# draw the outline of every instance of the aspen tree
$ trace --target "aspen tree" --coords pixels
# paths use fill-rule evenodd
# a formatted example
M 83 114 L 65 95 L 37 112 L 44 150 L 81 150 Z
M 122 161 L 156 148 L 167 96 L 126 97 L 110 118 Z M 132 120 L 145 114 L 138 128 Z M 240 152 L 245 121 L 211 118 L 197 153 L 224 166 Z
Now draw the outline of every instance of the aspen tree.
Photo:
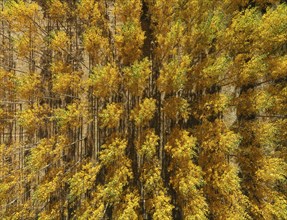
M 177 194 L 177 203 L 182 210 L 184 219 L 207 219 L 208 211 L 208 206 L 205 200 L 202 189 L 203 180 L 202 176 L 202 171 L 200 167 L 193 163 L 193 158 L 195 155 L 194 149 L 196 144 L 196 139 L 190 135 L 187 131 L 175 128 L 170 136 L 165 148 L 168 154 L 171 158 L 169 169 L 171 177 L 170 178 L 170 182 L 173 188 Z

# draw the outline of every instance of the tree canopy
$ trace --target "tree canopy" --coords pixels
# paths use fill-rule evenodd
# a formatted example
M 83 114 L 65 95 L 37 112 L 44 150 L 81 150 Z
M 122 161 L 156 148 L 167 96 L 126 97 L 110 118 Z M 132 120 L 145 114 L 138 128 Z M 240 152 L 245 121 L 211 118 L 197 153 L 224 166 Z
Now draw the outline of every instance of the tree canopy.
M 0 29 L 0 219 L 116 219 L 127 220 L 131 219 L 246 220 L 252 219 L 281 220 L 287 219 L 287 30 L 287 2 L 282 0 L 91 0 L 1 0 Z

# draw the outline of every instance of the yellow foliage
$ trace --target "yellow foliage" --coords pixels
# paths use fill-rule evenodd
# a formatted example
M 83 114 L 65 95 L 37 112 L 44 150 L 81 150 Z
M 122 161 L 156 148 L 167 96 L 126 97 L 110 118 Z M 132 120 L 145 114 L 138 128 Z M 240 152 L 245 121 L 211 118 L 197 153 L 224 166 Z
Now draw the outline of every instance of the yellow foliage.
M 100 121 L 102 129 L 103 128 L 105 127 L 110 128 L 114 128 L 119 126 L 120 120 L 124 111 L 122 104 L 118 103 L 111 103 L 107 105 L 105 109 L 102 110 L 99 114 Z
M 85 107 L 84 103 L 79 104 L 78 102 L 74 102 L 74 103 L 69 104 L 66 109 L 60 108 L 54 109 L 54 115 L 52 119 L 56 121 L 58 125 L 63 131 L 67 131 L 69 129 L 79 127 L 81 126 L 81 120 L 86 117 L 87 113 L 86 107 Z
M 165 147 L 166 151 L 170 154 L 173 159 L 178 161 L 179 162 L 185 160 L 191 160 L 194 155 L 195 154 L 193 149 L 195 148 L 196 141 L 195 137 L 189 135 L 189 132 L 188 132 L 184 130 L 175 129 L 172 133 L 169 138 L 169 140 Z
M 243 85 L 248 83 L 253 82 L 265 76 L 267 72 L 267 66 L 264 59 L 265 59 L 265 55 L 260 55 L 262 56 L 254 56 L 247 62 L 243 64 L 243 68 L 241 72 L 239 74 L 239 85 Z
M 257 36 L 259 36 L 258 29 L 258 25 L 260 22 L 261 16 L 259 11 L 255 7 L 253 8 L 247 9 L 243 11 L 240 13 L 237 12 L 233 18 L 232 17 L 232 22 L 230 26 L 226 29 L 222 44 L 223 45 L 231 50 L 230 52 L 240 51 L 247 51 L 252 47 L 252 43 L 256 37 Z
M 278 181 L 282 181 L 286 182 L 287 163 L 281 158 L 277 158 L 267 157 L 261 162 L 262 164 L 262 166 L 256 172 L 256 178 L 258 178 L 258 181 L 262 181 L 268 184 L 273 185 Z
M 222 112 L 228 108 L 230 103 L 231 97 L 228 96 L 228 94 L 220 93 L 216 93 L 218 94 L 208 94 L 204 96 L 199 104 L 196 109 L 192 109 L 195 116 L 201 119 L 205 119 L 211 117 L 217 116 L 222 113 Z
M 208 60 L 205 67 L 203 69 L 201 75 L 202 73 L 202 84 L 206 87 L 211 86 L 216 82 L 220 80 L 227 72 L 232 64 L 231 58 L 226 55 L 227 54 L 223 54 L 218 57 L 211 59 L 213 58 L 208 59 Z
M 43 127 L 47 121 L 49 121 L 51 110 L 50 110 L 48 105 L 43 105 L 33 104 L 31 107 L 31 108 L 19 112 L 18 118 L 20 125 L 24 127 L 27 131 L 28 133 L 32 133 L 34 132 L 41 127 Z
M 287 126 L 286 114 L 287 92 L 286 82 L 287 70 L 287 5 L 281 0 L 226 0 L 222 1 L 202 0 L 73 0 L 3 0 L 1 13 L 0 89 L 0 219 L 123 219 L 178 219 L 203 220 L 287 219 L 286 152 Z M 226 123 L 229 117 L 235 120 L 231 123 Z
M 203 149 L 208 152 L 209 151 L 216 152 L 217 154 L 217 158 L 215 158 L 219 161 L 223 159 L 219 157 L 225 154 L 227 155 L 233 153 L 231 152 L 235 152 L 239 145 L 241 140 L 241 136 L 233 131 L 227 128 L 223 121 L 218 119 L 213 122 L 214 123 L 206 122 L 205 122 L 201 128 L 205 130 L 205 133 L 201 133 L 202 136 L 198 136 L 198 138 Z
M 142 12 L 141 10 L 142 8 L 142 1 L 138 0 L 123 0 L 119 1 L 116 1 L 115 4 L 115 13 L 117 17 L 117 19 L 121 22 L 125 22 L 139 19 Z
M 51 181 L 47 180 L 43 183 L 40 184 L 42 185 L 38 185 L 38 186 L 33 194 L 33 200 L 39 204 L 40 205 L 47 201 L 50 197 L 52 193 L 54 193 L 58 188 L 62 186 L 62 180 L 61 175 L 62 177 L 62 172 L 60 172 L 56 174 L 56 175 Z
M 152 160 L 156 154 L 156 152 L 158 144 L 159 137 L 155 134 L 153 130 L 147 130 L 144 138 L 144 142 L 142 143 L 140 143 L 140 142 L 136 144 L 137 146 L 137 151 L 139 155 L 143 157 L 147 160 Z
M 50 0 L 49 4 L 47 5 L 49 6 L 48 11 L 49 15 L 52 19 L 59 20 L 61 21 L 66 19 L 68 15 L 69 9 L 68 5 L 67 3 L 60 0 Z
M 13 91 L 15 88 L 15 75 L 11 72 L 7 71 L 2 68 L 0 68 L 0 79 L 2 83 L 1 82 L 0 93 L 0 97 L 3 98 L 6 96 L 7 96 L 7 91 Z
M 50 166 L 50 163 L 57 162 L 62 156 L 67 145 L 67 141 L 65 137 L 61 136 L 58 137 L 53 137 L 49 139 L 42 139 L 37 146 L 32 149 L 30 155 L 28 159 L 28 165 L 31 172 L 31 178 L 32 178 L 36 177 L 33 175 L 37 175 L 41 170 L 43 170 L 49 166 Z
M 92 26 L 94 27 L 87 28 L 84 33 L 83 36 L 83 41 L 85 48 L 89 54 L 96 62 L 97 63 L 101 63 L 101 60 L 106 60 L 104 59 L 109 53 L 109 42 L 108 38 L 103 35 L 103 31 L 100 28 L 96 27 Z
M 156 100 L 152 98 L 145 98 L 142 103 L 141 103 L 132 110 L 131 113 L 130 119 L 135 121 L 136 126 L 142 126 L 146 124 L 153 118 L 156 108 Z
M 147 164 L 143 167 L 143 171 L 141 174 L 140 180 L 141 180 L 144 186 L 145 193 L 148 195 L 152 194 L 156 191 L 157 192 L 163 188 L 163 184 L 160 173 L 159 161 L 157 160 L 155 160 L 153 165 L 152 167 Z
M 272 58 L 271 57 L 268 61 L 271 72 L 271 73 L 272 78 L 278 78 L 286 76 L 287 72 L 287 55 L 278 57 Z
M 39 74 L 35 73 L 30 73 L 26 74 L 21 74 L 17 76 L 16 77 L 16 89 L 19 94 L 20 97 L 24 99 L 33 99 L 39 97 L 41 97 L 41 79 Z
M 110 63 L 105 66 L 98 66 L 94 67 L 93 72 L 90 76 L 89 83 L 93 88 L 93 94 L 98 97 L 102 97 L 104 98 L 113 94 L 117 92 L 119 87 L 120 79 L 119 71 L 115 65 Z
M 153 205 L 155 209 L 155 211 L 152 216 L 154 220 L 171 220 L 172 218 L 172 212 L 173 206 L 172 204 L 171 206 L 170 199 L 163 191 L 160 191 L 155 197 L 153 200 Z
M 31 32 L 29 31 L 37 32 L 38 29 L 37 22 L 38 21 L 42 19 L 42 15 L 40 10 L 40 6 L 35 2 L 29 2 L 21 0 L 17 1 L 8 1 L 5 6 L 5 10 L 2 11 L 1 14 L 10 24 L 12 29 L 16 31 L 26 31 Z
M 178 196 L 177 202 L 183 210 L 183 215 L 185 219 L 207 219 L 208 210 L 206 201 L 200 188 L 203 183 L 203 173 L 200 167 L 194 164 L 192 160 L 195 155 L 194 149 L 196 144 L 196 138 L 190 136 L 188 131 L 178 129 L 174 129 L 169 137 L 168 141 L 165 147 L 166 151 L 171 158 L 171 162 L 169 166 L 170 178 L 170 182 L 173 188 L 176 192 Z
M 117 138 L 113 139 L 110 144 L 102 145 L 103 149 L 100 154 L 100 160 L 105 167 L 110 172 L 107 174 L 105 186 L 103 186 L 102 195 L 104 201 L 113 204 L 119 204 L 123 195 L 125 187 L 129 184 L 129 181 L 133 178 L 133 174 L 131 170 L 131 160 L 126 157 L 125 152 L 127 141 Z
M 164 58 L 169 55 L 176 55 L 180 53 L 179 51 L 180 51 L 177 45 L 181 45 L 185 44 L 185 40 L 186 40 L 184 33 L 185 29 L 185 27 L 184 23 L 179 20 L 172 22 L 167 33 L 165 32 L 161 33 L 160 31 L 156 36 L 157 42 L 159 46 L 156 51 L 159 56 L 160 57 Z M 182 59 L 187 59 L 187 57 L 186 57 Z
M 185 56 L 179 59 L 175 59 L 167 63 L 164 63 L 162 68 L 160 71 L 160 75 L 157 81 L 157 84 L 161 92 L 169 93 L 176 92 L 183 90 L 187 81 L 187 72 L 189 71 L 190 59 L 188 56 Z
M 77 10 L 79 18 L 91 25 L 96 25 L 97 23 L 101 18 L 101 14 L 99 6 L 99 2 L 98 2 L 94 0 L 80 0 L 77 6 Z
M 75 197 L 78 197 L 87 192 L 87 190 L 89 190 L 94 186 L 97 175 L 101 167 L 100 165 L 94 165 L 90 162 L 84 165 L 83 164 L 81 171 L 79 171 L 72 176 L 69 180 L 70 187 L 70 191 L 69 195 L 72 201 Z
M 277 7 L 273 8 L 272 7 L 268 8 L 266 13 L 263 15 L 262 20 L 259 27 L 258 44 L 259 47 L 266 51 L 269 51 L 273 49 L 276 49 L 277 47 L 286 43 L 287 33 L 287 5 L 285 4 L 279 4 Z
M 124 197 L 122 201 L 116 206 L 115 207 L 113 211 L 113 215 L 117 217 L 117 219 L 122 220 L 138 219 L 139 217 L 139 207 L 140 209 L 139 203 L 140 199 L 138 194 L 135 190 L 135 192 L 128 192 Z
M 181 118 L 185 120 L 188 120 L 190 113 L 190 109 L 188 101 L 186 99 L 179 97 L 171 97 L 167 99 L 166 99 L 164 104 L 164 108 L 163 109 L 167 116 L 172 119 L 175 120 Z
M 52 73 L 52 81 L 53 89 L 52 87 L 53 92 L 63 94 L 70 94 L 68 93 L 73 92 L 75 93 L 80 92 L 81 88 L 83 87 L 82 78 L 83 73 L 79 71 L 73 71 L 70 65 L 63 63 L 65 62 L 59 61 L 55 61 L 57 62 L 52 63 L 50 68 Z
M 123 68 L 124 77 L 127 89 L 133 95 L 137 96 L 141 96 L 144 90 L 147 88 L 151 71 L 150 67 L 151 65 L 150 61 L 146 58 L 141 61 L 135 61 L 131 66 Z
M 145 37 L 139 21 L 137 20 L 133 20 L 135 21 L 128 21 L 126 22 L 118 28 L 117 29 L 115 37 L 115 44 L 119 58 L 124 65 L 133 63 L 140 58 L 141 53 L 142 53 L 141 49 L 143 45 Z
M 70 40 L 69 37 L 65 31 L 58 31 L 52 34 L 51 45 L 50 44 L 51 49 L 52 49 L 58 52 L 67 52 L 70 44 Z
M 15 41 L 15 47 L 16 47 L 18 51 L 18 55 L 19 57 L 23 57 L 28 56 L 32 49 L 30 46 L 30 40 L 29 36 L 25 35 L 24 33 L 23 35 L 18 37 L 17 41 Z
M 119 162 L 124 159 L 125 161 L 125 150 L 127 146 L 127 141 L 123 139 L 116 138 L 112 140 L 111 139 L 111 143 L 108 143 L 101 146 L 102 150 L 100 154 L 100 160 L 102 164 L 107 166 L 111 165 L 115 162 Z M 128 161 L 125 162 L 129 163 Z

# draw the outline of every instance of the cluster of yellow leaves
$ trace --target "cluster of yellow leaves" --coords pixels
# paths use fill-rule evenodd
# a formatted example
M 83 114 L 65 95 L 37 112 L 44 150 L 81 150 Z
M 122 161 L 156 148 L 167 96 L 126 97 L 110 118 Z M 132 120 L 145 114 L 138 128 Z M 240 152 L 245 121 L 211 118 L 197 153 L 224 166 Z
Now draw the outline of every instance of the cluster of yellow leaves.
M 210 117 L 212 117 L 216 116 L 216 117 L 229 107 L 230 102 L 230 98 L 228 95 L 228 94 L 221 93 L 217 93 L 215 94 L 208 94 L 204 96 L 200 102 L 196 107 L 198 107 L 196 109 L 192 109 L 195 116 L 200 119 L 207 119 Z
M 49 6 L 47 11 L 50 17 L 51 18 L 55 20 L 59 20 L 61 21 L 67 18 L 68 12 L 69 12 L 69 8 L 67 3 L 60 0 L 48 0 L 50 1 L 48 5 Z
M 270 73 L 271 77 L 277 79 L 275 78 L 283 77 L 287 75 L 287 55 L 284 56 L 274 57 L 275 58 L 271 57 L 269 58 L 268 62 L 270 69 Z
M 169 140 L 165 147 L 166 151 L 170 154 L 173 159 L 179 162 L 182 161 L 186 160 L 190 160 L 194 157 L 194 153 L 193 149 L 195 148 L 196 140 L 197 139 L 192 136 L 190 136 L 188 131 L 183 130 L 175 129 L 171 135 Z
M 258 23 L 260 23 L 261 16 L 257 8 L 252 8 L 244 10 L 240 13 L 238 13 L 232 18 L 232 22 L 230 26 L 226 29 L 225 33 L 223 36 L 222 40 L 222 44 L 228 46 L 229 49 L 231 53 L 239 51 L 240 52 L 248 52 L 248 48 L 249 50 L 252 46 L 252 43 L 257 35 L 258 34 L 257 30 L 258 26 Z
M 124 192 L 124 187 L 130 182 L 128 181 L 134 177 L 131 171 L 131 162 L 129 158 L 125 154 L 125 150 L 127 146 L 127 141 L 116 137 L 110 140 L 110 143 L 105 144 L 101 146 L 102 150 L 101 150 L 99 158 L 101 163 L 108 171 L 106 176 L 106 180 L 102 190 L 101 191 L 103 201 L 107 202 L 111 204 L 116 204 L 120 203 L 122 197 Z
M 159 0 L 147 0 L 147 2 L 149 6 L 149 10 L 153 24 L 153 28 L 157 31 L 154 32 L 159 33 L 165 35 L 169 29 L 169 26 L 173 19 L 175 14 L 174 12 L 177 5 L 178 0 L 163 1 Z
M 238 109 L 240 113 L 246 115 L 246 116 L 254 114 L 263 115 L 266 113 L 264 112 L 269 112 L 274 109 L 274 107 L 280 103 L 280 100 L 278 99 L 266 89 L 262 88 L 264 89 L 251 90 L 253 89 L 247 90 L 249 91 L 243 93 L 233 101 L 238 105 Z
M 120 161 L 125 155 L 125 150 L 127 146 L 127 142 L 126 140 L 122 140 L 118 138 L 114 139 L 116 140 L 112 140 L 112 142 L 108 144 L 105 144 L 101 146 L 102 150 L 100 155 L 100 159 L 102 164 L 107 166 L 112 164 L 116 161 Z
M 188 120 L 190 113 L 190 109 L 188 101 L 186 99 L 179 97 L 171 97 L 167 99 L 166 98 L 164 105 L 164 111 L 168 117 L 174 120 L 181 118 L 185 120 Z
M 145 136 L 144 142 L 142 143 L 137 143 L 137 151 L 140 156 L 144 157 L 144 159 L 149 161 L 153 159 L 156 154 L 156 152 L 158 144 L 159 137 L 155 134 L 153 130 L 147 130 Z
M 18 118 L 20 125 L 27 129 L 27 132 L 31 134 L 32 133 L 38 130 L 39 128 L 44 126 L 46 122 L 48 122 L 50 118 L 51 114 L 51 111 L 48 105 L 42 105 L 34 104 L 30 107 L 32 108 L 29 108 L 20 112 L 19 113 Z
M 104 98 L 113 94 L 117 92 L 119 87 L 120 78 L 119 71 L 115 65 L 113 64 L 108 64 L 105 66 L 98 66 L 94 67 L 93 72 L 90 76 L 89 83 L 93 88 L 93 93 L 95 96 Z
M 5 112 L 1 107 L 0 109 L 0 120 L 3 119 L 7 118 Z
M 56 190 L 61 187 L 63 183 L 62 180 L 62 171 L 61 171 L 58 173 L 50 180 L 47 179 L 38 186 L 33 194 L 33 199 L 35 202 L 36 203 L 41 204 L 41 205 L 45 203 Z
M 262 165 L 256 172 L 256 178 L 258 178 L 258 181 L 262 181 L 269 185 L 273 185 L 276 184 L 277 181 L 285 182 L 286 184 L 286 179 L 287 163 L 281 158 L 271 157 L 267 157 L 262 161 Z M 285 198 L 285 202 L 287 206 L 287 201 Z
M 20 57 L 24 57 L 28 55 L 29 55 L 30 52 L 32 48 L 30 46 L 30 37 L 26 34 L 25 34 L 18 36 L 16 41 L 15 39 L 15 43 L 14 43 L 16 48 L 18 52 L 18 56 Z
M 137 96 L 141 96 L 145 88 L 147 87 L 149 78 L 151 73 L 150 65 L 151 65 L 150 61 L 146 58 L 141 61 L 135 61 L 131 66 L 123 68 L 124 77 L 127 89 L 132 93 L 130 94 Z
M 279 139 L 277 139 L 277 135 L 278 136 L 280 131 L 278 128 L 278 127 L 275 122 L 264 122 L 260 121 L 262 122 L 250 123 L 249 122 L 250 130 L 254 135 L 253 139 L 253 143 L 260 146 L 262 150 L 263 151 L 268 154 L 272 153 L 276 148 L 278 145 Z
M 81 121 L 87 114 L 87 110 L 84 103 L 80 103 L 76 102 L 70 104 L 65 108 L 67 109 L 59 108 L 54 109 L 54 114 L 53 118 L 57 123 L 60 128 L 64 131 L 73 128 L 80 127 L 81 125 Z
M 235 151 L 240 143 L 241 139 L 240 135 L 231 130 L 227 128 L 223 121 L 219 119 L 218 119 L 213 122 L 204 122 L 201 129 L 205 129 L 205 133 L 200 135 L 196 136 L 200 138 L 202 149 L 203 147 L 204 151 L 209 151 L 218 153 L 218 161 L 222 153 L 227 155 Z M 208 135 L 205 134 L 210 134 Z
M 140 208 L 139 203 L 140 197 L 139 199 L 138 192 L 134 191 L 136 192 L 131 192 L 126 194 L 123 199 L 123 201 L 116 206 L 114 211 L 113 213 L 117 218 L 117 219 L 121 220 L 134 219 L 138 219 L 139 209 Z
M 53 208 L 43 210 L 43 211 L 38 214 L 38 218 L 42 220 L 61 219 L 60 218 L 62 217 L 61 212 L 58 211 L 61 209 L 62 205 L 60 201 L 58 201 L 51 207 Z M 30 217 L 30 218 L 34 218 L 35 214 L 31 216 Z M 66 215 L 68 214 L 64 213 L 66 217 Z
M 124 111 L 122 104 L 118 103 L 109 103 L 106 107 L 106 108 L 102 110 L 99 114 L 100 121 L 102 129 L 103 128 L 105 127 L 110 128 L 114 128 L 119 126 L 120 120 Z
M 165 58 L 168 56 L 174 56 L 180 54 L 180 48 L 177 46 L 185 44 L 185 40 L 186 40 L 184 32 L 185 31 L 185 27 L 184 23 L 179 20 L 177 21 L 172 22 L 167 33 L 165 32 L 159 32 L 156 36 L 157 41 L 159 46 L 156 50 L 157 53 L 159 57 Z M 185 58 L 182 59 L 186 59 L 186 56 Z
M 284 84 L 284 81 L 281 85 L 279 84 L 275 86 L 272 87 L 269 91 L 272 95 L 273 96 L 272 99 L 271 99 L 273 103 L 272 107 L 269 112 L 272 114 L 276 114 L 286 116 L 286 112 L 285 108 L 287 99 L 287 88 Z
M 147 129 L 149 130 L 144 131 L 143 139 L 136 142 L 136 147 L 138 155 L 142 158 L 141 166 L 140 171 L 140 180 L 143 187 L 142 189 L 144 192 L 144 200 L 146 212 L 150 214 L 155 219 L 171 219 L 171 214 L 173 207 L 170 203 L 170 199 L 164 187 L 163 181 L 161 177 L 161 171 L 160 162 L 156 156 L 157 149 L 159 138 L 152 129 Z
M 159 162 L 158 160 L 155 160 L 151 167 L 149 164 L 145 164 L 142 171 L 140 179 L 144 186 L 145 193 L 148 195 L 152 195 L 155 191 L 158 192 L 160 191 L 158 190 L 162 190 L 162 180 L 160 174 L 161 172 Z
M 246 196 L 244 196 L 240 190 L 240 180 L 238 176 L 238 167 L 233 164 L 221 163 L 216 166 L 206 171 L 206 181 L 211 184 L 211 187 L 206 187 L 205 191 L 211 197 L 209 198 L 213 200 L 210 205 L 210 208 L 215 218 L 232 219 L 250 219 L 250 217 L 247 213 L 246 210 L 248 206 L 248 201 Z M 220 206 L 218 205 L 221 200 L 223 204 Z
M 142 4 L 140 0 L 134 0 L 130 1 L 124 0 L 122 1 L 117 1 L 115 5 L 115 15 L 118 19 L 117 23 L 115 36 L 114 36 L 116 51 L 120 61 L 124 64 L 129 64 L 133 63 L 140 58 L 142 52 L 141 49 L 143 45 L 145 37 L 144 32 L 141 27 L 140 19 L 141 13 L 141 4 Z
M 103 189 L 101 185 L 99 185 L 96 189 L 96 190 L 91 193 L 90 199 L 86 197 L 84 200 L 83 196 L 81 200 L 81 205 L 76 208 L 74 215 L 77 219 L 84 220 L 88 220 L 86 219 L 93 220 L 99 220 L 103 219 L 105 213 L 105 209 L 106 209 L 108 204 L 105 204 L 104 200 L 103 202 L 102 193 Z
M 38 34 L 36 31 L 35 33 L 30 31 L 28 32 L 20 33 L 13 37 L 13 43 L 15 47 L 15 51 L 17 52 L 17 56 L 21 58 L 31 59 L 31 53 L 34 53 L 34 57 L 37 52 L 41 53 L 39 48 L 36 46 L 43 44 L 44 42 L 44 37 L 39 34 L 40 30 L 38 30 Z M 35 63 L 35 58 L 34 61 Z
M 169 171 L 171 175 L 170 182 L 172 186 L 178 195 L 178 204 L 182 207 L 183 211 L 184 218 L 189 219 L 194 219 L 198 218 L 203 219 L 207 219 L 208 209 L 202 190 L 200 188 L 203 183 L 203 174 L 201 168 L 193 163 L 192 159 L 194 158 L 195 154 L 194 150 L 196 143 L 196 138 L 190 135 L 188 131 L 177 129 L 173 130 L 165 147 L 166 151 L 171 158 L 171 162 L 169 166 Z
M 13 168 L 11 162 L 13 163 L 12 159 L 13 153 L 14 155 L 13 148 L 15 146 L 8 146 L 4 144 L 0 144 L 0 159 L 1 157 L 0 172 L 1 178 L 3 178 L 0 183 L 0 205 L 4 206 L 8 203 L 11 198 L 11 193 L 14 187 L 15 189 L 18 180 L 17 179 L 17 171 L 13 170 Z
M 226 75 L 227 72 L 232 64 L 230 57 L 224 54 L 223 54 L 218 57 L 214 58 L 210 58 L 206 63 L 206 65 L 203 69 L 201 75 L 202 73 L 202 79 L 201 77 L 202 82 L 201 83 L 206 87 L 212 86 L 214 84 Z
M 69 48 L 70 43 L 70 39 L 66 32 L 64 31 L 59 31 L 51 33 L 51 42 L 50 46 L 54 51 L 61 52 L 67 52 Z
M 190 59 L 188 56 L 184 56 L 179 59 L 175 59 L 167 63 L 164 63 L 162 68 L 160 71 L 160 75 L 157 81 L 157 85 L 158 85 L 160 91 L 163 92 L 168 93 L 177 92 L 183 89 L 184 89 L 185 85 L 187 81 L 187 73 L 189 70 L 190 63 Z
M 130 118 L 135 121 L 136 126 L 142 126 L 149 122 L 153 117 L 156 109 L 156 100 L 152 98 L 145 98 L 142 103 L 141 103 L 132 110 Z
M 102 59 L 107 56 L 108 56 L 109 52 L 109 42 L 108 38 L 103 35 L 103 30 L 96 26 L 93 26 L 86 29 L 83 35 L 83 42 L 86 50 L 93 59 L 98 63 L 100 63 L 101 59 Z
M 16 31 L 20 31 L 20 32 L 25 30 L 29 32 L 30 31 L 35 31 L 38 29 L 37 24 L 34 23 L 35 20 L 39 20 L 42 18 L 42 14 L 41 14 L 39 5 L 37 3 L 33 2 L 29 2 L 21 0 L 17 1 L 9 1 L 5 6 L 5 10 L 2 11 L 1 14 L 9 23 L 10 24 L 12 29 Z
M 156 220 L 171 220 L 172 218 L 172 211 L 174 207 L 171 204 L 171 199 L 162 191 L 161 191 L 155 195 L 153 201 L 153 206 L 155 210 L 155 211 L 152 216 L 153 219 Z
M 69 196 L 71 197 L 71 201 L 72 200 L 77 197 L 78 197 L 87 192 L 87 190 L 89 190 L 95 185 L 95 181 L 97 177 L 97 175 L 100 170 L 101 166 L 99 165 L 94 165 L 90 162 L 84 165 L 83 164 L 81 171 L 76 172 L 69 180 L 70 187 L 69 185 L 70 191 Z
M 238 80 L 239 78 L 238 84 L 241 85 L 247 84 L 255 81 L 258 79 L 260 79 L 266 75 L 267 70 L 267 66 L 265 60 L 264 61 L 265 55 L 260 55 L 256 56 L 256 55 L 252 57 L 251 58 L 248 62 L 243 61 L 243 64 L 241 72 L 240 71 Z M 236 58 L 238 59 L 238 55 Z
M 94 0 L 82 0 L 78 3 L 77 8 L 77 12 L 80 19 L 86 23 L 90 25 L 96 25 L 97 23 L 101 18 L 101 13 L 99 7 L 100 7 L 100 3 Z
M 76 94 L 81 91 L 82 85 L 82 80 L 81 78 L 83 73 L 82 72 L 74 71 L 76 72 L 68 73 L 60 73 L 53 75 L 53 92 L 61 94 L 67 94 L 71 92 L 72 92 L 75 94 Z
M 265 219 L 270 219 L 274 218 L 274 216 L 279 219 L 285 219 L 287 215 L 287 205 L 286 196 L 279 195 L 276 193 L 275 192 L 273 196 L 274 198 L 269 203 L 265 203 L 260 209 L 256 208 L 255 209 L 256 211 L 254 212 L 258 212 L 262 215 L 259 216 L 264 216 Z
M 281 4 L 274 8 L 268 8 L 266 13 L 263 15 L 262 20 L 258 29 L 260 36 L 258 40 L 259 47 L 266 51 L 272 51 L 273 49 L 277 49 L 280 45 L 286 44 L 287 40 L 287 22 L 286 24 L 287 16 L 287 5 L 285 4 Z
M 52 81 L 53 89 L 52 87 L 53 92 L 61 94 L 68 94 L 72 92 L 75 94 L 79 92 L 83 86 L 82 77 L 83 73 L 79 71 L 72 71 L 72 70 L 71 66 L 67 65 L 66 65 L 61 61 L 57 61 L 53 63 L 52 63 L 50 68 L 52 73 Z
M 41 78 L 39 74 L 35 73 L 30 73 L 26 74 L 20 74 L 16 76 L 16 90 L 20 97 L 24 99 L 34 99 L 38 97 L 41 97 Z
M 134 62 L 138 59 L 139 59 L 142 52 L 141 49 L 143 45 L 145 37 L 139 21 L 127 21 L 119 28 L 117 29 L 117 33 L 115 36 L 115 43 L 120 60 L 125 64 L 129 64 Z
M 144 162 L 140 177 L 140 181 L 142 182 L 145 195 L 147 213 L 151 214 L 154 219 L 171 219 L 173 206 L 170 202 L 171 200 L 164 187 L 162 178 L 161 177 L 161 172 L 160 163 L 158 159 L 154 158 L 152 161 Z
M 202 151 L 199 156 L 199 163 L 204 172 L 204 180 L 206 183 L 204 186 L 204 191 L 209 199 L 209 208 L 210 212 L 215 218 L 232 219 L 233 217 L 236 219 L 250 219 L 247 211 L 248 205 L 247 197 L 241 192 L 240 179 L 238 176 L 239 169 L 236 164 L 228 159 L 230 155 L 236 152 L 240 143 L 240 135 L 228 129 L 222 120 L 217 119 L 211 123 L 211 122 L 206 121 L 202 124 L 200 129 L 204 130 L 205 133 L 197 132 L 198 141 L 202 149 Z
M 11 72 L 9 72 L 1 68 L 0 69 L 0 79 L 2 83 L 1 87 L 0 88 L 0 97 L 3 98 L 7 95 L 7 91 L 13 91 L 15 87 L 15 83 L 14 85 L 15 79 L 15 75 Z
M 138 0 L 122 0 L 120 1 L 116 1 L 115 6 L 115 12 L 118 17 L 119 21 L 124 23 L 128 21 L 134 20 L 138 20 L 142 12 L 142 2 Z
M 43 172 L 51 166 L 55 165 L 60 162 L 60 160 L 65 151 L 66 147 L 68 146 L 66 138 L 64 136 L 60 136 L 58 137 L 54 137 L 47 139 L 42 139 L 33 149 L 32 147 L 31 153 L 28 158 L 27 164 L 30 172 L 29 178 L 31 181 L 36 179 L 39 173 L 39 172 Z

